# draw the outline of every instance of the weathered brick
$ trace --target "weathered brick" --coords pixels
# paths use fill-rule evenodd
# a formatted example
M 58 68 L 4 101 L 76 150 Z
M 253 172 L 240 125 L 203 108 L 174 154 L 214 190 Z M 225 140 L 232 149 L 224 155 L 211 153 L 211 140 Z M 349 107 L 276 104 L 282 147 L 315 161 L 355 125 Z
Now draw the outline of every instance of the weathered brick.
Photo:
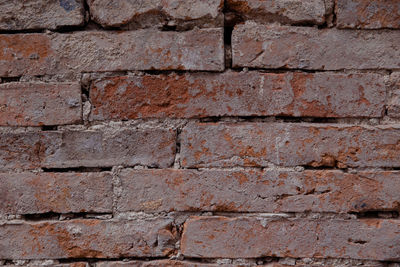
M 181 245 L 182 253 L 187 257 L 224 258 L 251 258 L 272 256 L 277 257 L 291 257 L 296 258 L 305 257 L 346 258 L 380 260 L 400 260 L 399 245 L 400 240 L 400 220 L 389 220 L 371 219 L 355 220 L 325 219 L 321 220 L 301 219 L 251 218 L 241 217 L 237 218 L 219 217 L 195 217 L 185 222 Z
M 79 123 L 81 120 L 82 108 L 80 83 L 41 83 L 17 82 L 13 83 L 0 84 L 0 125 L 5 126 L 30 126 L 55 125 Z
M 85 13 L 83 4 L 83 0 L 49 0 L 45 1 L 39 0 L 30 0 L 28 1 L 17 0 L 13 1 L 0 1 L 0 30 L 16 30 L 39 29 L 56 29 L 65 26 L 79 26 L 84 24 L 84 15 Z
M 52 259 L 75 258 L 107 258 L 130 257 L 156 257 L 165 256 L 173 251 L 176 237 L 176 232 L 170 219 L 139 220 L 121 221 L 108 221 L 87 219 L 85 220 L 73 220 L 65 221 L 29 223 L 25 222 L 0 225 L 0 258 L 7 259 Z
M 243 25 L 236 26 L 233 32 L 232 40 L 233 66 L 238 67 L 272 68 L 326 70 L 355 69 L 395 69 L 400 67 L 400 31 L 355 31 L 331 29 L 320 29 L 308 27 L 295 27 L 271 25 L 258 25 L 250 22 Z
M 332 167 L 336 166 L 340 168 L 351 167 L 400 167 L 400 132 L 398 126 L 387 126 L 373 127 L 333 124 L 328 125 L 291 123 L 245 123 L 241 124 L 221 123 L 192 123 L 182 130 L 181 158 L 183 167 L 204 167 L 211 166 L 215 167 L 240 166 L 267 166 L 271 163 L 283 166 L 291 166 L 304 165 L 316 167 L 325 166 Z
M 112 212 L 112 187 L 111 174 L 106 172 L 100 173 L 37 173 L 37 174 L 25 172 L 16 174 L 6 173 L 0 173 L 0 214 L 30 214 L 52 212 L 62 213 L 81 212 Z
M 400 28 L 400 2 L 396 0 L 336 0 L 336 10 L 337 26 L 340 28 L 361 28 L 368 29 L 391 28 Z
M 112 77 L 105 78 L 94 81 L 90 90 L 90 100 L 92 105 L 91 120 L 101 120 L 174 117 L 179 118 L 186 118 L 216 116 L 262 116 L 273 115 L 296 116 L 329 117 L 378 117 L 383 114 L 386 96 L 383 76 L 372 73 L 357 74 L 319 73 L 262 73 L 254 71 L 246 72 L 235 72 L 229 71 L 224 73 L 196 73 L 160 75 L 144 75 Z
M 230 266 L 235 267 L 244 266 L 242 265 L 233 265 L 205 263 L 192 262 L 188 261 L 163 260 L 153 260 L 155 261 L 150 261 L 146 262 L 142 261 L 114 262 L 101 262 L 96 264 L 96 267 L 121 267 L 125 266 L 138 267 L 171 267 L 169 266 L 180 267 L 226 267 Z
M 12 169 L 16 168 L 29 169 L 42 167 L 53 168 L 84 167 L 104 167 L 118 165 L 132 166 L 137 164 L 158 167 L 168 167 L 173 163 L 175 154 L 175 141 L 176 135 L 173 130 L 151 129 L 141 130 L 123 129 L 112 131 L 99 131 L 95 130 L 83 131 L 68 131 L 64 132 L 56 131 L 51 131 L 39 133 L 4 133 L 0 135 L 0 169 Z
M 0 43 L 0 76 L 6 77 L 10 76 L 33 75 L 64 73 L 134 70 L 150 70 L 154 69 L 167 70 L 179 69 L 184 70 L 205 70 L 222 71 L 224 66 L 223 29 L 196 29 L 191 31 L 181 32 L 146 30 L 119 32 L 105 32 L 97 31 L 62 34 L 24 34 L 2 35 Z
M 388 102 L 387 110 L 387 114 L 391 117 L 394 117 L 399 118 L 400 116 L 400 72 L 395 72 L 390 75 L 389 85 L 390 87 L 390 98 Z
M 259 0 L 228 0 L 226 4 L 228 9 L 238 14 L 248 20 L 254 20 L 263 23 L 278 22 L 288 24 L 304 24 L 308 23 L 321 24 L 325 23 L 325 18 L 331 10 L 327 9 L 324 0 L 273 0 L 269 1 Z
M 90 0 L 88 3 L 90 9 L 91 17 L 94 21 L 105 27 L 118 27 L 128 25 L 130 29 L 136 29 L 140 28 L 169 26 L 174 27 L 179 30 L 191 28 L 195 26 L 202 27 L 223 27 L 223 16 L 222 11 L 224 4 L 224 0 L 194 0 L 190 1 L 184 0 L 174 0 L 128 1 Z
M 192 170 L 140 170 L 124 169 L 119 174 L 122 190 L 116 206 L 119 212 L 133 211 L 158 212 L 165 211 L 217 211 L 240 212 L 333 212 L 337 213 L 360 212 L 371 210 L 395 210 L 399 209 L 400 197 L 397 192 L 400 187 L 400 172 L 368 172 L 364 171 L 354 174 L 326 170 L 320 171 L 305 171 L 301 172 L 277 170 L 257 171 L 253 170 L 249 171 L 209 170 L 198 171 Z

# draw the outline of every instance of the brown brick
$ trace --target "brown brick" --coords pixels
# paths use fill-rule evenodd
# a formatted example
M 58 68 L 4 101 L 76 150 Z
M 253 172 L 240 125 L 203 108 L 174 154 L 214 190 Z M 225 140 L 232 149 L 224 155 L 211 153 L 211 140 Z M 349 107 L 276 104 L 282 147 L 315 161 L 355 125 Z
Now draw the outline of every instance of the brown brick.
M 52 212 L 60 213 L 99 212 L 112 212 L 112 187 L 111 174 L 106 172 L 102 173 L 37 173 L 37 174 L 25 172 L 16 174 L 0 173 L 0 214 L 30 214 Z
M 123 129 L 112 132 L 90 130 L 88 131 L 68 131 L 64 132 L 56 131 L 51 131 L 40 133 L 4 133 L 0 135 L 0 169 L 29 169 L 42 167 L 53 168 L 84 167 L 105 167 L 119 165 L 133 166 L 134 165 L 142 165 L 158 167 L 168 167 L 174 162 L 175 152 L 175 141 L 176 135 L 173 130 L 151 129 L 141 130 Z
M 278 170 L 257 171 L 251 170 L 232 171 L 228 170 L 205 170 L 201 171 L 189 170 L 140 170 L 124 169 L 120 173 L 122 191 L 117 203 L 117 210 L 122 212 L 131 211 L 159 212 L 180 211 L 216 211 L 239 212 L 333 212 L 337 213 L 360 212 L 371 210 L 395 210 L 399 209 L 400 197 L 397 192 L 400 187 L 400 172 L 361 172 L 354 174 L 326 170 L 320 171 L 307 170 L 302 172 Z
M 125 266 L 136 267 L 171 267 L 169 266 L 178 267 L 229 267 L 227 266 L 235 267 L 244 266 L 242 265 L 230 265 L 222 264 L 202 263 L 185 261 L 165 260 L 155 260 L 146 262 L 142 261 L 135 261 L 121 262 L 123 261 L 117 262 L 101 262 L 96 264 L 96 267 L 121 267 Z
M 259 25 L 252 23 L 235 26 L 232 37 L 233 67 L 273 68 L 325 70 L 356 69 L 395 69 L 400 67 L 400 31 L 354 31 L 330 29 L 320 29 L 308 27 L 295 27 L 271 25 Z
M 39 0 L 33 0 L 25 1 L 18 0 L 14 1 L 0 1 L 0 30 L 12 30 L 43 29 L 56 29 L 65 26 L 79 26 L 84 24 L 84 12 L 83 0 L 49 0 L 45 1 Z
M 326 8 L 325 0 L 273 0 L 269 1 L 259 0 L 228 0 L 226 4 L 228 9 L 238 14 L 248 20 L 253 20 L 264 23 L 278 22 L 288 24 L 307 24 L 311 23 L 316 24 L 323 24 L 325 21 L 325 17 L 330 10 Z
M 88 3 L 90 9 L 91 17 L 94 21 L 105 27 L 118 27 L 128 25 L 130 29 L 136 29 L 140 28 L 170 26 L 180 30 L 196 27 L 223 27 L 223 16 L 222 11 L 224 4 L 224 0 L 193 0 L 189 1 L 185 0 L 159 0 L 145 1 L 91 0 Z
M 6 77 L 10 76 L 33 75 L 64 73 L 134 70 L 150 70 L 154 69 L 167 70 L 207 70 L 220 71 L 224 69 L 223 29 L 197 29 L 191 31 L 179 32 L 148 30 L 143 30 L 124 32 L 104 32 L 96 31 L 61 34 L 24 34 L 2 35 L 0 42 L 0 69 L 0 76 Z
M 7 259 L 52 259 L 75 258 L 107 258 L 130 257 L 156 257 L 165 256 L 173 251 L 175 243 L 175 232 L 170 219 L 139 220 L 131 221 L 108 221 L 87 219 L 85 220 L 78 220 L 30 223 L 24 222 L 16 224 L 5 224 L 0 226 L 0 258 Z
M 343 168 L 348 167 L 400 167 L 400 132 L 398 127 L 392 126 L 371 127 L 334 124 L 327 125 L 300 123 L 245 123 L 241 124 L 221 123 L 193 123 L 184 128 L 182 134 L 181 155 L 183 167 L 206 167 L 251 166 L 267 166 L 271 163 L 283 166 L 291 166 L 304 165 L 316 167 L 322 166 Z
M 188 220 L 185 224 L 181 245 L 182 253 L 187 257 L 224 258 L 251 258 L 272 256 L 277 257 L 291 257 L 296 258 L 305 257 L 346 258 L 380 260 L 400 260 L 399 245 L 400 240 L 400 220 L 382 220 L 378 219 L 346 220 L 335 219 L 329 220 L 258 218 L 251 218 L 241 217 L 237 218 L 217 217 L 195 217 Z
M 263 116 L 274 115 L 324 117 L 378 117 L 383 114 L 386 96 L 383 76 L 372 73 L 357 74 L 317 73 L 283 73 L 237 72 L 228 71 L 224 73 L 200 73 L 148 75 L 110 77 L 97 80 L 93 83 L 90 92 L 90 98 L 92 105 L 91 120 L 101 120 L 174 117 L 179 118 L 186 118 L 216 116 Z
M 369 29 L 392 28 L 400 29 L 400 2 L 397 0 L 336 0 L 336 10 L 337 26 L 340 28 L 358 28 Z
M 0 125 L 5 126 L 30 126 L 57 125 L 79 123 L 81 120 L 82 108 L 80 83 L 40 83 L 18 82 L 12 83 L 0 84 Z

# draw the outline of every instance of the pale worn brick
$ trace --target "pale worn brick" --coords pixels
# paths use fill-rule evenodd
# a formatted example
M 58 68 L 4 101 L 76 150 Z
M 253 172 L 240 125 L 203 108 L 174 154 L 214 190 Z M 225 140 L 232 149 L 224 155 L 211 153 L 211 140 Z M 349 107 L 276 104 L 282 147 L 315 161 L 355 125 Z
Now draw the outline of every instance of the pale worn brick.
M 390 97 L 388 103 L 387 110 L 387 114 L 391 117 L 399 118 L 400 116 L 400 72 L 395 72 L 390 75 L 390 78 L 388 82 L 389 83 L 390 93 Z
M 93 82 L 90 91 L 90 100 L 92 105 L 91 120 L 98 120 L 153 118 L 163 118 L 167 117 L 186 118 L 216 116 L 266 116 L 273 115 L 323 117 L 378 117 L 383 115 L 386 96 L 383 76 L 372 73 L 354 74 L 322 73 L 262 73 L 254 71 L 246 72 L 235 72 L 229 71 L 224 73 L 199 73 L 148 75 L 124 76 L 103 78 Z
M 91 19 L 105 27 L 120 27 L 126 25 L 131 29 L 154 27 L 170 26 L 180 30 L 196 27 L 223 27 L 223 15 L 222 11 L 224 4 L 224 0 L 194 0 L 190 1 L 184 0 L 142 0 L 138 1 L 100 0 L 90 0 L 88 3 L 90 9 Z
M 182 135 L 181 153 L 182 165 L 186 167 L 204 167 L 211 166 L 215 167 L 240 166 L 266 166 L 270 163 L 286 166 L 306 165 L 316 167 L 325 166 L 332 167 L 336 166 L 340 168 L 351 167 L 400 167 L 400 129 L 396 126 L 369 127 L 349 125 L 331 124 L 326 125 L 301 123 L 244 123 L 240 124 L 224 123 L 193 123 L 184 128 Z
M 156 167 L 168 167 L 174 162 L 175 150 L 175 141 L 176 135 L 173 130 L 153 129 L 140 130 L 126 129 L 121 129 L 108 132 L 96 130 L 82 131 L 68 131 L 64 132 L 56 131 L 50 131 L 39 133 L 5 133 L 1 134 L 0 143 L 0 169 L 29 169 L 42 167 L 51 168 L 87 167 L 104 167 L 118 165 L 124 165 L 128 166 L 139 165 L 144 165 Z
M 30 214 L 52 212 L 60 213 L 99 212 L 112 212 L 112 178 L 110 173 L 35 173 L 37 174 L 25 172 L 16 174 L 6 173 L 0 173 L 0 214 Z
M 325 23 L 325 18 L 332 10 L 327 8 L 324 0 L 273 0 L 269 1 L 259 0 L 228 0 L 226 3 L 228 9 L 238 14 L 248 20 L 255 20 L 262 23 L 278 22 L 288 24 L 307 24 L 311 23 L 319 25 Z
M 124 32 L 106 32 L 96 31 L 59 34 L 24 34 L 2 35 L 0 43 L 0 76 L 6 77 L 11 76 L 90 72 L 133 70 L 151 70 L 155 69 L 166 70 L 205 70 L 220 71 L 224 69 L 223 29 L 196 29 L 191 31 L 181 32 L 170 32 L 151 30 L 143 30 Z
M 43 222 L 33 223 L 23 222 L 11 224 L 4 224 L 0 226 L 0 258 L 7 259 L 52 259 L 75 258 L 107 258 L 130 257 L 157 257 L 166 256 L 174 250 L 176 232 L 170 219 L 137 220 L 123 221 L 107 221 L 87 219 L 85 220 L 75 220 L 50 222 Z
M 336 0 L 336 10 L 337 26 L 340 28 L 356 28 L 369 29 L 392 28 L 400 29 L 400 2 L 397 0 Z
M 356 69 L 395 69 L 400 67 L 400 31 L 355 31 L 331 29 L 320 29 L 308 27 L 295 27 L 271 25 L 260 25 L 253 23 L 235 26 L 232 37 L 233 61 L 233 67 L 275 68 L 294 69 L 325 70 Z
M 49 0 L 45 1 L 41 0 L 16 0 L 12 1 L 0 1 L 0 30 L 5 30 L 10 31 L 14 30 L 41 29 L 55 29 L 66 26 L 79 26 L 84 24 L 84 16 L 85 12 L 83 2 L 83 0 Z
M 0 84 L 0 125 L 5 126 L 30 126 L 57 125 L 79 123 L 81 120 L 82 108 L 80 83 L 46 83 L 16 82 L 12 83 Z
M 122 189 L 116 205 L 117 210 L 122 212 L 131 211 L 159 212 L 182 211 L 216 211 L 239 212 L 333 212 L 337 213 L 360 212 L 371 210 L 398 210 L 400 201 L 398 190 L 400 186 L 400 172 L 368 172 L 364 171 L 354 174 L 326 170 L 320 171 L 307 170 L 302 172 L 277 170 L 258 171 L 250 170 L 231 171 L 227 170 L 176 170 L 172 169 L 162 170 L 142 170 L 124 169 L 119 174 Z
M 306 219 L 297 219 L 241 217 L 237 218 L 219 217 L 195 217 L 185 222 L 181 245 L 182 253 L 187 257 L 224 258 L 251 258 L 272 256 L 277 257 L 291 257 L 296 258 L 305 257 L 346 258 L 396 261 L 400 259 L 398 243 L 400 242 L 400 220 L 365 219 L 361 220 L 322 219 L 318 220 Z

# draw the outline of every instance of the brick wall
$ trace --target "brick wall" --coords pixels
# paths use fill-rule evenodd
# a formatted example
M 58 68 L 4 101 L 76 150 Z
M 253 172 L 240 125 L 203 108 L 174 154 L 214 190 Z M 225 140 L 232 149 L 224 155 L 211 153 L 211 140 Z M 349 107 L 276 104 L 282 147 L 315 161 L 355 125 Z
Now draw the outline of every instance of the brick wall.
M 400 0 L 26 0 L 0 1 L 0 265 L 77 267 L 168 266 L 201 267 L 258 265 L 268 267 L 309 266 L 359 266 L 392 267 L 400 265 Z

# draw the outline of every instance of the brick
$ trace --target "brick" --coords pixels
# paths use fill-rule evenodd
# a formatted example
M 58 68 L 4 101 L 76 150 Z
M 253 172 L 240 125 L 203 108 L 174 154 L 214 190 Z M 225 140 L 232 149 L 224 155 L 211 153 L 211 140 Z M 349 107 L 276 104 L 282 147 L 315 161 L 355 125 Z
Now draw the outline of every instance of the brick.
M 38 0 L 34 0 L 24 1 L 19 0 L 15 1 L 0 1 L 0 8 L 1 12 L 0 17 L 0 30 L 12 31 L 13 30 L 25 30 L 30 29 L 34 30 L 43 29 L 56 29 L 67 26 L 80 26 L 84 24 L 84 16 L 85 12 L 82 0 L 50 0 L 46 1 Z
M 265 23 L 278 22 L 286 24 L 307 24 L 311 23 L 319 25 L 325 23 L 325 18 L 331 10 L 327 9 L 324 0 L 274 0 L 270 1 L 256 0 L 228 0 L 226 5 L 228 9 L 238 14 L 247 20 L 254 20 L 261 23 Z
M 387 110 L 387 114 L 391 117 L 399 118 L 400 116 L 400 72 L 395 72 L 393 73 L 392 73 L 389 80 L 390 96 L 388 103 Z
M 126 129 L 122 129 L 111 132 L 105 132 L 97 130 L 81 131 L 68 131 L 64 132 L 56 131 L 49 131 L 41 133 L 4 133 L 0 135 L 0 169 L 32 169 L 41 167 L 52 168 L 87 167 L 109 167 L 117 165 L 133 166 L 134 165 L 143 165 L 163 168 L 173 164 L 175 155 L 175 141 L 176 135 L 173 130 L 153 129 L 140 130 Z
M 85 220 L 53 221 L 33 223 L 24 222 L 0 225 L 0 258 L 7 259 L 53 259 L 76 258 L 107 258 L 130 257 L 157 257 L 166 256 L 174 250 L 176 232 L 170 219 L 160 219 L 150 220 L 118 221 L 108 221 L 87 219 Z
M 164 70 L 201 70 L 222 71 L 224 66 L 223 29 L 196 29 L 191 31 L 179 32 L 148 30 L 117 32 L 106 32 L 96 31 L 61 34 L 56 33 L 50 34 L 24 34 L 2 35 L 0 42 L 0 76 L 7 77 L 26 75 L 41 75 L 48 74 L 113 71 L 134 70 L 151 70 L 155 69 Z
M 337 26 L 340 28 L 353 28 L 370 29 L 391 28 L 400 29 L 400 2 L 396 0 L 336 0 L 336 10 Z
M 382 76 L 374 73 L 353 74 L 323 73 L 262 73 L 254 71 L 246 72 L 235 72 L 230 71 L 223 73 L 199 73 L 148 75 L 123 76 L 102 78 L 93 82 L 90 91 L 90 100 L 92 105 L 91 120 L 113 120 L 147 118 L 187 118 L 217 116 L 274 116 L 278 115 L 291 116 L 332 117 L 381 117 L 384 111 L 386 95 L 386 88 Z
M 259 25 L 252 23 L 235 26 L 232 37 L 233 67 L 271 68 L 325 70 L 358 69 L 395 69 L 400 67 L 400 31 L 354 31 L 331 29 L 320 29 L 308 27 L 295 27 L 271 25 Z
M 135 261 L 121 262 L 123 261 L 115 262 L 101 262 L 96 264 L 96 267 L 120 267 L 124 266 L 137 267 L 168 267 L 172 266 L 179 267 L 225 267 L 232 266 L 237 267 L 242 266 L 244 265 L 230 265 L 222 264 L 202 263 L 185 261 L 165 260 L 155 260 L 146 262 L 142 261 Z
M 57 125 L 79 123 L 81 122 L 82 110 L 81 91 L 79 83 L 42 83 L 17 82 L 11 83 L 0 84 L 0 126 L 30 126 Z
M 400 240 L 400 220 L 365 219 L 361 220 L 322 219 L 318 220 L 306 219 L 295 219 L 243 217 L 236 218 L 220 217 L 194 217 L 185 223 L 181 244 L 183 256 L 192 257 L 219 258 L 237 258 L 278 257 L 290 257 L 294 258 L 309 257 L 368 259 L 375 260 L 389 260 L 394 261 L 400 259 L 398 244 Z
M 224 4 L 224 0 L 194 0 L 190 1 L 180 0 L 171 0 L 133 1 L 120 1 L 116 0 L 112 1 L 104 0 L 90 0 L 88 3 L 90 10 L 92 20 L 100 24 L 104 27 L 120 27 L 126 25 L 131 29 L 136 29 L 141 28 L 171 26 L 178 30 L 184 30 L 195 26 L 200 27 L 223 27 L 223 16 L 222 11 Z
M 112 187 L 111 174 L 106 172 L 100 173 L 31 173 L 25 172 L 16 174 L 6 173 L 0 173 L 0 214 L 31 214 L 51 212 L 62 213 L 97 212 L 101 213 L 112 212 Z
M 116 205 L 116 209 L 121 212 L 133 211 L 156 212 L 187 211 L 261 212 L 332 212 L 337 213 L 360 212 L 375 210 L 395 210 L 399 208 L 400 198 L 398 194 L 400 172 L 395 171 L 379 172 L 370 172 L 364 171 L 354 174 L 346 173 L 336 170 L 323 170 L 319 171 L 307 170 L 302 172 L 279 170 L 268 170 L 264 171 L 248 170 L 233 171 L 229 170 L 177 170 L 173 169 L 155 170 L 142 170 L 124 169 L 119 174 L 121 182 L 121 192 Z
M 361 126 L 333 124 L 327 125 L 300 123 L 244 123 L 240 124 L 222 123 L 193 123 L 185 127 L 181 136 L 181 160 L 183 167 L 212 167 L 247 166 L 267 166 L 271 163 L 283 166 L 293 166 L 302 165 L 316 167 L 337 167 L 341 168 L 352 167 L 400 167 L 400 132 L 398 127 L 394 126 L 369 127 Z

